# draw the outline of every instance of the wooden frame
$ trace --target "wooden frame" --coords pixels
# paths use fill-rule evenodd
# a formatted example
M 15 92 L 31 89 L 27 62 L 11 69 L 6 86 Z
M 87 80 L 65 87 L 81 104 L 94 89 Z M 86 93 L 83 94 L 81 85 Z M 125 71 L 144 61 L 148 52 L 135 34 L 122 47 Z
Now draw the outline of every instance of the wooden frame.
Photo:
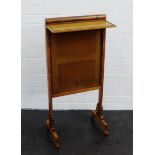
M 105 51 L 106 28 L 116 27 L 112 24 L 111 23 L 106 21 L 106 15 L 92 15 L 90 16 L 69 17 L 59 18 L 54 18 L 46 19 L 45 29 L 46 33 L 46 52 L 47 62 L 48 82 L 48 86 L 49 106 L 49 110 L 48 117 L 46 121 L 46 126 L 49 130 L 54 143 L 57 148 L 60 148 L 60 140 L 55 128 L 54 121 L 53 109 L 52 100 L 55 97 L 77 93 L 88 91 L 92 90 L 99 89 L 99 99 L 98 103 L 96 107 L 96 110 L 91 112 L 91 118 L 96 119 L 96 120 L 100 125 L 103 130 L 104 134 L 109 135 L 108 126 L 103 116 L 103 109 L 102 105 L 103 93 L 104 71 L 105 53 Z M 82 87 L 74 86 L 74 84 L 71 85 L 71 89 L 66 90 L 62 91 L 60 87 L 56 93 L 54 87 L 56 87 L 53 82 L 54 80 L 54 75 L 56 71 L 54 72 L 53 73 L 53 69 L 55 70 L 52 65 L 53 65 L 56 57 L 53 60 L 54 53 L 54 49 L 52 49 L 54 45 L 52 42 L 54 40 L 52 40 L 55 36 L 55 34 L 59 34 L 66 33 L 71 34 L 75 32 L 81 32 L 86 32 L 86 35 L 89 34 L 88 32 L 94 31 L 92 32 L 97 33 L 99 32 L 100 36 L 99 46 L 98 44 L 100 54 L 99 59 L 99 75 L 97 76 L 97 80 L 99 76 L 99 78 L 98 82 L 94 85 L 89 85 L 88 83 L 84 84 L 80 84 L 85 87 Z M 92 76 L 92 80 L 90 83 L 94 84 L 92 81 L 96 81 L 95 76 L 91 74 Z M 92 59 L 96 62 L 98 61 L 98 57 L 96 57 L 92 56 Z M 65 83 L 64 88 L 68 87 Z M 95 44 L 91 46 L 96 48 Z M 82 47 L 78 47 L 79 51 Z M 86 70 L 87 69 L 89 69 L 87 64 Z M 74 37 L 78 36 L 77 33 Z M 84 33 L 81 33 L 82 36 Z M 98 51 L 98 47 L 96 50 Z M 80 38 L 82 39 L 83 36 Z

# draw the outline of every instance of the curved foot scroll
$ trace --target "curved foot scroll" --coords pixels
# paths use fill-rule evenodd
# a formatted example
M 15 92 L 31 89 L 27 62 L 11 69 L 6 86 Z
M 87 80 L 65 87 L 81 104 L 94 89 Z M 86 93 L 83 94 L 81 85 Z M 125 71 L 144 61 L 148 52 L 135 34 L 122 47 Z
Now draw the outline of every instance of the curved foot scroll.
M 51 135 L 51 139 L 52 139 L 56 148 L 60 148 L 60 140 L 55 128 L 56 127 L 51 127 L 50 124 L 50 122 L 48 118 L 46 121 L 46 128 L 49 129 L 50 135 Z
M 92 111 L 91 114 L 91 118 L 96 119 L 96 120 L 99 124 L 103 131 L 106 136 L 108 136 L 109 135 L 108 126 L 108 125 L 105 121 L 103 117 L 99 117 L 96 112 L 97 111 Z

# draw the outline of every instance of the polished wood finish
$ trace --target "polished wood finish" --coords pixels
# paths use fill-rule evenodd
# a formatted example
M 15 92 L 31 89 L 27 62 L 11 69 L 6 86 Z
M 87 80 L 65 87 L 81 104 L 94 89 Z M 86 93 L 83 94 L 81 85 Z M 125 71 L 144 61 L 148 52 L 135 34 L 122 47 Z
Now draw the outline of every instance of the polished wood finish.
M 100 70 L 101 68 L 100 81 L 100 86 L 101 86 L 99 90 L 99 99 L 98 103 L 96 107 L 96 111 L 92 111 L 91 116 L 93 118 L 97 120 L 97 121 L 100 125 L 103 130 L 104 134 L 107 135 L 109 134 L 108 128 L 108 124 L 106 122 L 104 118 L 103 111 L 102 101 L 103 99 L 103 88 L 104 76 L 104 72 L 105 56 L 105 47 L 106 33 L 106 29 L 103 29 L 101 32 L 101 46 L 102 44 L 101 49 L 101 66 Z
M 52 63 L 53 61 L 52 67 L 53 73 L 52 77 L 53 81 L 53 95 L 65 92 L 68 92 L 73 90 L 89 88 L 99 86 L 99 82 L 100 50 L 100 32 L 101 31 L 98 30 L 94 31 L 89 31 L 75 32 L 69 33 L 53 34 L 52 37 L 51 45 L 52 55 Z
M 96 119 L 96 120 L 99 124 L 101 127 L 103 131 L 106 136 L 109 135 L 108 125 L 105 120 L 106 119 L 102 118 L 99 116 L 98 115 L 96 111 L 92 111 L 91 113 L 91 117 L 94 119 Z M 103 116 L 103 115 L 102 114 L 102 116 Z
M 52 100 L 55 97 L 88 91 L 92 90 L 99 89 L 99 100 L 95 111 L 92 111 L 91 118 L 97 121 L 103 130 L 104 134 L 107 135 L 109 134 L 108 127 L 103 115 L 103 109 L 102 105 L 103 93 L 104 71 L 105 53 L 105 48 L 106 28 L 116 27 L 111 23 L 106 21 L 106 15 L 94 15 L 92 16 L 66 17 L 58 18 L 52 18 L 46 19 L 46 26 L 45 24 L 46 32 L 46 52 L 47 60 L 48 82 L 49 104 L 49 112 L 48 117 L 46 121 L 46 126 L 50 133 L 54 143 L 57 148 L 60 148 L 60 139 L 56 131 L 54 119 Z
M 82 21 L 77 21 L 73 23 L 74 22 L 66 22 L 59 24 L 61 23 L 55 23 L 46 27 L 53 33 L 71 32 L 76 31 L 91 30 L 93 30 L 105 28 L 110 28 L 115 27 L 115 25 L 107 21 L 103 20 L 99 19 L 101 20 L 94 20 L 86 21 L 80 22 Z
M 53 95 L 53 98 L 56 97 L 67 95 L 79 93 L 89 91 L 100 89 L 100 86 L 95 86 L 97 87 L 83 88 L 84 89 L 81 88 L 73 90 L 66 92 L 68 91 L 56 94 Z
M 55 127 L 54 118 L 53 111 L 52 96 L 52 56 L 51 58 L 52 53 L 50 43 L 51 38 L 51 34 L 46 28 L 45 32 L 46 36 L 45 35 L 46 39 L 46 52 L 47 62 L 47 66 L 48 82 L 48 90 L 49 104 L 49 108 L 48 117 L 46 121 L 46 126 L 49 130 L 51 137 L 52 138 L 54 143 L 57 148 L 60 148 L 60 141 L 57 133 Z
M 46 21 L 46 25 L 47 25 L 55 23 L 70 22 L 82 21 L 95 20 L 101 19 L 104 20 L 106 19 L 106 15 L 104 14 L 101 14 L 97 15 L 92 15 L 78 16 L 66 17 L 52 18 L 47 18 Z

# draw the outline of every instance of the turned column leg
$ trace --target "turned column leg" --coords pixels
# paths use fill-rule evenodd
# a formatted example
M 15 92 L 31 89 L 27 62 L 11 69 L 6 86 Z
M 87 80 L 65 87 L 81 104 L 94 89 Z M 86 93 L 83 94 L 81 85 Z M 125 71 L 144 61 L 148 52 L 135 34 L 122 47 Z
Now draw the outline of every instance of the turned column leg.
M 46 29 L 45 28 L 46 36 L 46 49 L 47 65 L 48 81 L 48 90 L 49 104 L 49 108 L 48 117 L 46 121 L 46 126 L 48 129 L 50 133 L 52 139 L 54 143 L 57 148 L 60 148 L 60 141 L 57 133 L 55 128 L 54 117 L 53 112 L 52 97 L 52 70 L 52 57 L 51 42 L 52 37 L 50 32 Z M 45 26 L 46 28 L 46 25 Z
M 95 111 L 92 111 L 91 116 L 92 118 L 96 119 L 96 120 L 99 124 L 103 130 L 104 134 L 107 135 L 109 134 L 108 129 L 108 125 L 105 120 L 103 114 L 103 108 L 102 104 L 103 96 L 103 88 L 104 74 L 104 70 L 105 54 L 105 45 L 106 33 L 106 29 L 102 29 L 104 30 L 101 30 L 101 53 L 102 57 L 101 66 L 101 73 L 100 86 L 101 86 L 99 90 L 99 100 Z
M 101 88 L 99 90 L 99 100 L 96 107 L 96 114 L 99 116 L 97 117 L 103 118 L 103 108 L 102 104 L 103 98 L 103 86 L 101 86 Z
M 103 99 L 103 89 L 102 87 L 99 91 L 99 102 L 97 103 L 96 110 L 91 112 L 91 117 L 97 121 L 102 129 L 105 135 L 109 135 L 108 126 L 108 125 L 105 120 L 103 114 L 102 97 Z
M 49 104 L 49 108 L 48 119 L 46 121 L 46 128 L 48 128 L 52 139 L 56 147 L 56 148 L 60 148 L 60 140 L 55 128 L 55 124 L 53 112 L 52 102 L 52 98 Z

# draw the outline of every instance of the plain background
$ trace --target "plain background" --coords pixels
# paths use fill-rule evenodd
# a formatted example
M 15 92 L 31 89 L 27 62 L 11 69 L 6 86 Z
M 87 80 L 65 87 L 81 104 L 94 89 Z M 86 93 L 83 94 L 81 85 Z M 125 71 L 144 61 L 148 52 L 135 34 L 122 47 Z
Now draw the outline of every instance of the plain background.
M 133 86 L 132 81 L 133 83 L 132 76 L 133 72 L 132 67 L 133 62 L 132 49 L 132 11 L 132 0 L 82 0 L 75 1 L 71 0 L 22 0 L 22 11 L 21 21 L 22 45 L 21 43 L 22 49 L 22 88 L 22 108 L 43 109 L 48 109 L 47 84 L 47 78 L 45 52 L 45 41 L 44 26 L 45 18 L 51 17 L 76 16 L 80 15 L 99 14 L 107 13 L 107 20 L 117 25 L 117 27 L 112 29 L 107 30 L 106 58 L 105 67 L 104 95 L 103 101 L 105 110 L 119 110 L 132 109 Z M 80 94 L 61 97 L 54 99 L 54 109 L 94 109 L 96 105 L 98 97 L 98 91 L 93 91 L 85 93 L 80 93 Z
M 155 12 L 154 5 L 155 7 L 155 2 L 151 0 L 144 1 L 138 0 L 134 0 L 134 67 L 134 96 L 133 94 L 134 100 L 134 151 L 134 155 L 147 155 L 145 154 L 154 155 L 155 153 L 154 145 L 155 133 L 155 122 L 154 124 L 155 114 L 154 110 L 155 108 L 155 99 L 154 95 L 155 81 L 155 73 L 154 69 L 155 63 L 154 59 L 155 57 L 155 48 L 154 43 L 155 25 L 154 16 Z M 21 7 L 20 0 L 12 1 L 6 1 L 1 1 L 0 10 L 0 22 L 1 26 L 0 31 L 0 39 L 1 43 L 0 50 L 0 69 L 1 73 L 0 80 L 0 107 L 0 120 L 1 124 L 0 141 L 1 145 L 0 154 L 8 155 L 12 154 L 21 155 L 21 88 L 21 30 L 21 13 L 20 11 Z

